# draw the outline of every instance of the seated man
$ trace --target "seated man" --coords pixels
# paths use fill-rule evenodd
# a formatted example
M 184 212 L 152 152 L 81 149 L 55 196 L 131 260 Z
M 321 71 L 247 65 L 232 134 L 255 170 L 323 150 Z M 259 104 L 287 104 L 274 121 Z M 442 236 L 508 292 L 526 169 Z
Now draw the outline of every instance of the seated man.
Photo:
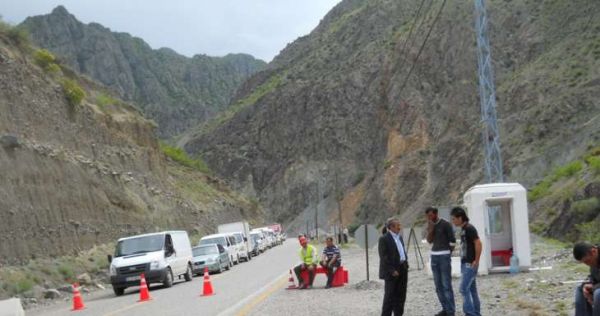
M 300 256 L 302 263 L 294 268 L 295 273 L 299 282 L 299 288 L 305 288 L 303 289 L 311 288 L 313 283 L 315 274 L 317 258 L 316 254 L 317 250 L 314 246 L 308 244 L 306 237 L 300 237 L 299 241 L 302 247 L 300 249 Z M 301 275 L 301 271 L 308 270 L 309 278 L 309 283 L 304 285 L 304 281 Z
M 584 316 L 582 315 L 596 316 L 600 315 L 600 254 L 599 256 L 600 247 L 585 242 L 581 242 L 574 245 L 573 252 L 574 258 L 590 267 L 590 275 L 584 283 L 577 287 L 575 294 L 575 316 Z
M 332 284 L 333 276 L 336 270 L 341 264 L 341 255 L 340 251 L 338 247 L 334 245 L 333 241 L 333 237 L 326 237 L 326 246 L 323 251 L 322 255 L 322 259 L 320 263 L 323 268 L 327 269 L 327 281 L 326 288 L 330 288 Z

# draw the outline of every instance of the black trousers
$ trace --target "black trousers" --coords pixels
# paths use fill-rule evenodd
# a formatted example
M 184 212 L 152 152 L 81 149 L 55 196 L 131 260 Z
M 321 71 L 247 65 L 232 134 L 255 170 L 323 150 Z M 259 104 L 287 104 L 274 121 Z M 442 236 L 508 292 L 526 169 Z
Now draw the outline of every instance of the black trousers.
M 403 264 L 399 271 L 399 276 L 386 278 L 384 282 L 385 283 L 384 298 L 381 316 L 391 316 L 393 311 L 393 316 L 399 316 L 403 315 L 407 291 L 408 271 L 407 265 Z
M 309 277 L 309 281 L 308 285 L 312 286 L 314 280 L 315 274 L 316 264 L 312 264 L 312 265 L 305 265 L 305 267 L 308 271 Z M 294 271 L 297 277 L 299 284 L 303 284 L 304 282 L 303 278 L 301 276 L 301 272 L 303 269 L 303 264 L 300 264 L 294 268 Z M 309 266 L 313 266 L 313 269 L 308 269 Z

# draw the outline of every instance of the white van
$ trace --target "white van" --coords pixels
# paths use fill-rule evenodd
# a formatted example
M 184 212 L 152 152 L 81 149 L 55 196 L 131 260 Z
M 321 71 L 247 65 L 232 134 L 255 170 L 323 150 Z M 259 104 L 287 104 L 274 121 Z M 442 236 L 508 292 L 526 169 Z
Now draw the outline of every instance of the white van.
M 142 272 L 144 274 L 147 284 L 156 283 L 161 283 L 166 287 L 172 287 L 175 278 L 184 277 L 186 281 L 192 281 L 192 251 L 187 232 L 183 231 L 167 231 L 156 233 L 133 236 L 119 239 L 116 246 L 114 257 L 109 254 L 108 258 L 110 263 L 109 270 L 110 279 L 115 295 L 121 296 L 126 288 L 139 285 Z
M 202 237 L 198 245 L 215 244 L 219 244 L 225 248 L 229 254 L 231 264 L 238 264 L 240 256 L 238 249 L 236 240 L 234 236 L 229 233 L 224 234 L 215 234 L 209 235 Z
M 248 249 L 248 241 L 250 241 L 246 238 L 242 232 L 234 232 L 232 233 L 236 240 L 238 249 L 238 253 L 242 259 L 243 257 L 246 262 L 251 260 L 252 255 L 251 250 Z

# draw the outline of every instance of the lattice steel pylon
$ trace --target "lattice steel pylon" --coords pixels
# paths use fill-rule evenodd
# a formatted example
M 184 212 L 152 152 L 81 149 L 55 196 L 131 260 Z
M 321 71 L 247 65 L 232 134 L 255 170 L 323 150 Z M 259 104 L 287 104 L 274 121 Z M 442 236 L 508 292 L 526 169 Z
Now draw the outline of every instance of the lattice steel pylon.
M 485 0 L 475 0 L 475 9 L 478 55 L 478 66 L 479 84 L 481 108 L 481 119 L 485 160 L 485 175 L 488 183 L 496 183 L 504 181 L 503 170 L 503 164 L 501 156 L 499 133 L 497 124 L 496 105 L 496 95 L 493 72 L 490 46 L 487 34 L 488 27 Z

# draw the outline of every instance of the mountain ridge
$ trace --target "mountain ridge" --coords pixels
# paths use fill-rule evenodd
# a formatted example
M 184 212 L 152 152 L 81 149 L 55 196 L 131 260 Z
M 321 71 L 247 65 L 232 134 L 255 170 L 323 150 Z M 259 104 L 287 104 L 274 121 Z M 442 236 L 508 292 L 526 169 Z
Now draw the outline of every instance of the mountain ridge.
M 141 39 L 122 32 L 114 32 L 98 23 L 93 22 L 88 24 L 81 23 L 63 6 L 58 6 L 50 14 L 28 18 L 20 25 L 28 30 L 35 44 L 51 51 L 78 72 L 89 76 L 115 90 L 120 97 L 128 101 L 136 102 L 148 117 L 156 121 L 159 126 L 159 137 L 169 138 L 213 116 L 225 108 L 240 83 L 250 75 L 263 67 L 265 63 L 247 54 L 231 54 L 221 57 L 215 57 L 199 54 L 189 57 L 180 54 L 169 48 L 154 49 Z

